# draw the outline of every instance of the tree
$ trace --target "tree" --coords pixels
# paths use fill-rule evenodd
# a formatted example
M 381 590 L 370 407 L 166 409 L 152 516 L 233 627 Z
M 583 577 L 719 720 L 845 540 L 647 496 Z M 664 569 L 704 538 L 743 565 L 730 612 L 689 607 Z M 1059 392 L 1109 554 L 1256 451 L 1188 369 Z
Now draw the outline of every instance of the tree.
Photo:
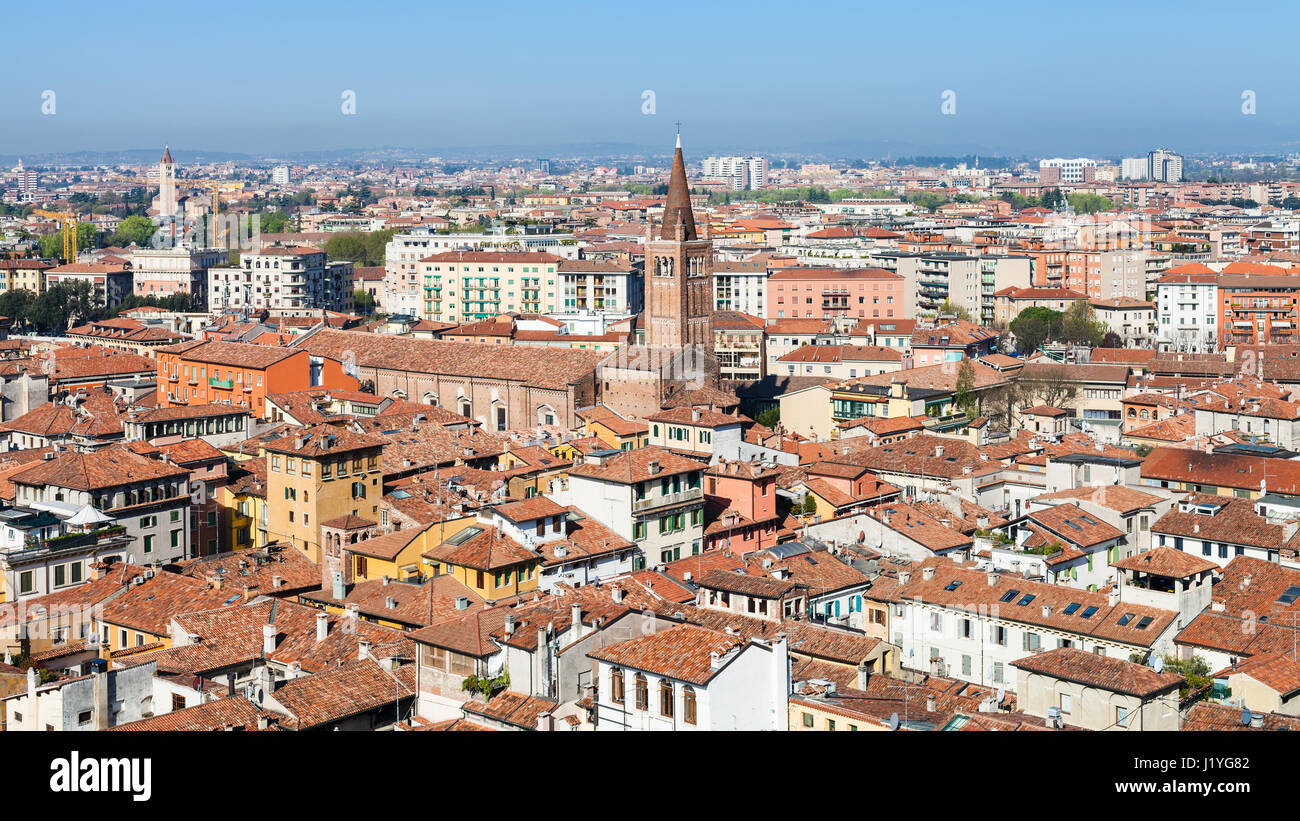
M 1185 676 L 1186 680 L 1180 687 L 1180 698 L 1185 698 L 1193 692 L 1209 685 L 1212 681 L 1212 672 L 1206 660 L 1200 656 L 1194 656 L 1190 659 L 1180 659 L 1174 656 L 1164 656 L 1164 670 Z
M 974 320 L 969 310 L 961 306 L 957 306 L 946 299 L 939 308 L 942 315 L 951 315 L 955 316 L 960 320 L 973 323 Z
M 759 424 L 769 428 L 775 429 L 780 421 L 780 409 L 778 405 L 767 409 L 758 414 L 755 421 Z
M 157 225 L 148 217 L 137 215 L 125 217 L 119 225 L 117 230 L 111 237 L 110 244 L 117 246 L 128 246 L 133 243 L 142 247 L 146 246 L 157 229 Z
M 806 493 L 802 507 L 802 513 L 809 515 L 814 514 L 817 509 L 817 505 L 816 498 L 810 493 Z
M 975 411 L 976 403 L 974 392 L 975 380 L 975 373 L 973 365 L 970 359 L 963 359 L 958 371 L 954 397 L 954 404 L 964 413 L 973 416 Z
M 1097 320 L 1095 312 L 1088 300 L 1078 299 L 1070 306 L 1061 318 L 1061 339 L 1066 342 L 1089 345 L 1095 347 L 1101 344 L 1107 329 L 1105 325 Z
M 1048 365 L 1037 365 L 1031 375 L 1022 375 L 1020 381 L 1025 393 L 1022 399 L 1026 404 L 1034 400 L 1053 407 L 1064 409 L 1069 408 L 1077 394 L 1078 384 L 1070 378 L 1068 369 L 1063 364 L 1050 364 Z
M 1100 347 L 1105 348 L 1120 348 L 1124 347 L 1123 339 L 1118 334 L 1113 331 L 1107 331 L 1101 343 Z
M 357 289 L 354 293 L 354 303 L 355 309 L 360 315 L 367 316 L 374 313 L 375 299 L 373 295 L 364 289 Z
M 1022 310 L 1010 324 L 1009 329 L 1016 339 L 1018 351 L 1028 353 L 1037 350 L 1047 341 L 1057 338 L 1060 331 L 1062 313 L 1049 308 L 1035 306 Z

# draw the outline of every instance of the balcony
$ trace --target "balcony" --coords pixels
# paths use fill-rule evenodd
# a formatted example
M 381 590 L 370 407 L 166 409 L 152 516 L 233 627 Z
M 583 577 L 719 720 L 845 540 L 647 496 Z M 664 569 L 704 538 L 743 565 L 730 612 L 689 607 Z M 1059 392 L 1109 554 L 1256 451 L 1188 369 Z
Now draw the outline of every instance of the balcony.
M 654 496 L 639 500 L 633 500 L 633 512 L 637 513 L 652 509 L 675 506 L 698 500 L 703 498 L 703 487 L 685 489 L 679 492 L 660 496 Z
M 233 389 L 234 385 L 233 380 L 228 379 L 224 380 L 213 377 L 208 380 L 209 386 L 218 388 L 229 389 Z

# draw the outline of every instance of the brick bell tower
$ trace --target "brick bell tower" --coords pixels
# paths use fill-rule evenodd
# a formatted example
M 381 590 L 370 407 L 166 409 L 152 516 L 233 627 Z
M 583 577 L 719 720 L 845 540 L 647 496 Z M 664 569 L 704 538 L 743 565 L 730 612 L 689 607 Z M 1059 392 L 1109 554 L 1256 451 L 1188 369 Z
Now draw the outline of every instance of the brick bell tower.
M 645 344 L 649 347 L 680 347 L 699 344 L 712 356 L 714 347 L 711 320 L 713 309 L 713 244 L 708 235 L 706 223 L 704 238 L 698 235 L 690 201 L 680 137 L 678 133 L 663 217 L 656 237 L 653 224 L 648 226 L 645 250 Z

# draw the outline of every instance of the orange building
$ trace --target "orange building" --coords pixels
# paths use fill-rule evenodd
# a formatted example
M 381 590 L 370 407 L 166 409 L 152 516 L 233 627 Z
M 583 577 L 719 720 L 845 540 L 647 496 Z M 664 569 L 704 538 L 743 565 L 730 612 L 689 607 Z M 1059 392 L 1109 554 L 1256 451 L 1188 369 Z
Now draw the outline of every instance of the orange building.
M 1300 322 L 1300 275 L 1237 274 L 1225 272 L 1219 276 L 1219 337 L 1223 345 L 1276 344 L 1293 344 L 1300 340 L 1297 326 Z
M 157 349 L 158 407 L 196 404 L 224 403 L 247 408 L 256 417 L 265 418 L 267 414 L 266 396 L 321 388 L 356 391 L 359 387 L 358 380 L 345 374 L 339 361 L 328 357 L 311 355 L 309 351 L 245 343 L 205 341 L 194 341 Z

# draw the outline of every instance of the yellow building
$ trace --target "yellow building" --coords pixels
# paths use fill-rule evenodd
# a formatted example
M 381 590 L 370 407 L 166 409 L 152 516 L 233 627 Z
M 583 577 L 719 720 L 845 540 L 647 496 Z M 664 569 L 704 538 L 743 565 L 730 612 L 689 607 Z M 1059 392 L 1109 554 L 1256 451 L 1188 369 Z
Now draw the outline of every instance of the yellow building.
M 221 544 L 230 546 L 234 550 L 257 549 L 264 547 L 268 543 L 269 510 L 266 503 L 266 485 L 267 459 L 263 456 L 243 460 L 230 467 L 231 480 L 228 484 L 217 488 L 215 496 L 224 530 Z
M 592 407 L 580 409 L 575 413 L 583 422 L 582 433 L 599 438 L 612 449 L 629 450 L 644 447 L 649 444 L 649 425 L 645 422 L 629 420 L 604 405 L 597 405 Z
M 474 521 L 423 554 L 430 576 L 449 574 L 487 601 L 492 602 L 537 590 L 542 556 L 523 547 L 494 526 L 482 521 Z
M 385 439 L 326 425 L 315 425 L 291 431 L 286 435 L 263 444 L 268 460 L 266 492 L 268 539 L 287 543 L 300 550 L 313 562 L 322 562 L 321 523 L 350 514 L 375 521 L 379 518 L 379 504 L 382 497 L 382 449 Z
M 43 294 L 46 288 L 46 282 L 45 271 L 54 266 L 37 260 L 0 260 L 0 293 L 21 288 L 30 291 L 34 295 Z

